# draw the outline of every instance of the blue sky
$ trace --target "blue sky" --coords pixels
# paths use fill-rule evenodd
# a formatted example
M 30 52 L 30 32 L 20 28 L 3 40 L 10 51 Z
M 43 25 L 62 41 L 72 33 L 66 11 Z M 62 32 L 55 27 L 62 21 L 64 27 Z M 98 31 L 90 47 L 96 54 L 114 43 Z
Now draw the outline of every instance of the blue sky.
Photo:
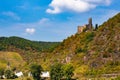
M 101 24 L 105 21 L 119 12 L 120 10 L 119 2 L 120 0 L 0 0 L 0 36 L 8 36 L 6 37 L 13 36 L 17 36 L 25 38 L 30 40 L 43 41 L 61 41 L 71 35 L 76 33 L 77 31 L 77 26 L 86 24 L 89 17 L 92 17 L 93 19 L 93 24 Z

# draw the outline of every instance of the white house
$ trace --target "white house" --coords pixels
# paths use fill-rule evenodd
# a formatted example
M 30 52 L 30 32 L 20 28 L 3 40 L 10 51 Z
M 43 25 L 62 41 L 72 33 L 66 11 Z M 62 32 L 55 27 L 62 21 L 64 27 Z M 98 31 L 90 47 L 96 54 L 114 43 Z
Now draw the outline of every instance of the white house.
M 23 75 L 23 73 L 21 72 L 17 72 L 14 74 L 18 77 L 22 77 Z
M 41 77 L 44 78 L 49 78 L 50 76 L 49 72 L 42 72 Z

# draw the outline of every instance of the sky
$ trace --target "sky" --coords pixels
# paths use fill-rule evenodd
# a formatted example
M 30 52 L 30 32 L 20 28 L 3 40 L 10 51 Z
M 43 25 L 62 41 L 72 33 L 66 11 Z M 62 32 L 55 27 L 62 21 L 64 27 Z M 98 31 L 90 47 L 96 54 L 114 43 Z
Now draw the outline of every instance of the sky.
M 88 18 L 92 17 L 93 21 L 93 25 L 98 24 L 100 25 L 116 14 L 120 12 L 120 8 L 119 4 L 120 0 L 0 0 L 0 37 L 5 37 L 16 36 L 31 40 L 38 41 L 50 41 L 52 42 L 57 41 L 61 41 L 65 39 L 69 36 L 74 35 L 77 31 L 77 26 L 79 25 L 83 25 L 88 23 Z

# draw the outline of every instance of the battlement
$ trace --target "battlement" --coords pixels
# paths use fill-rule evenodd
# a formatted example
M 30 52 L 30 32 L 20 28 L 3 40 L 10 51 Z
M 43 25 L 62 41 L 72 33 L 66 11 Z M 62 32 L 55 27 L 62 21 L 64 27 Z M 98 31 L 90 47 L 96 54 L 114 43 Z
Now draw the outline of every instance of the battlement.
M 79 34 L 84 31 L 92 30 L 93 29 L 92 25 L 93 27 L 92 22 L 92 18 L 89 18 L 88 23 L 88 24 L 83 25 L 85 26 L 78 26 L 78 29 L 77 33 Z

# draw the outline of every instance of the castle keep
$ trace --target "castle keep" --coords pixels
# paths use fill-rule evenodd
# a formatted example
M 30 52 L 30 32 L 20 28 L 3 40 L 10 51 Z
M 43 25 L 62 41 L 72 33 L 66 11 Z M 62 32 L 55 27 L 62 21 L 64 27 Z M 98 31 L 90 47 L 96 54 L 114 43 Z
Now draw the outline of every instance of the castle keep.
M 93 27 L 91 26 L 93 26 L 92 23 L 92 18 L 89 18 L 88 23 L 88 24 L 83 25 L 85 26 L 78 26 L 78 30 L 77 33 L 80 34 L 81 32 L 90 30 L 91 31 Z

